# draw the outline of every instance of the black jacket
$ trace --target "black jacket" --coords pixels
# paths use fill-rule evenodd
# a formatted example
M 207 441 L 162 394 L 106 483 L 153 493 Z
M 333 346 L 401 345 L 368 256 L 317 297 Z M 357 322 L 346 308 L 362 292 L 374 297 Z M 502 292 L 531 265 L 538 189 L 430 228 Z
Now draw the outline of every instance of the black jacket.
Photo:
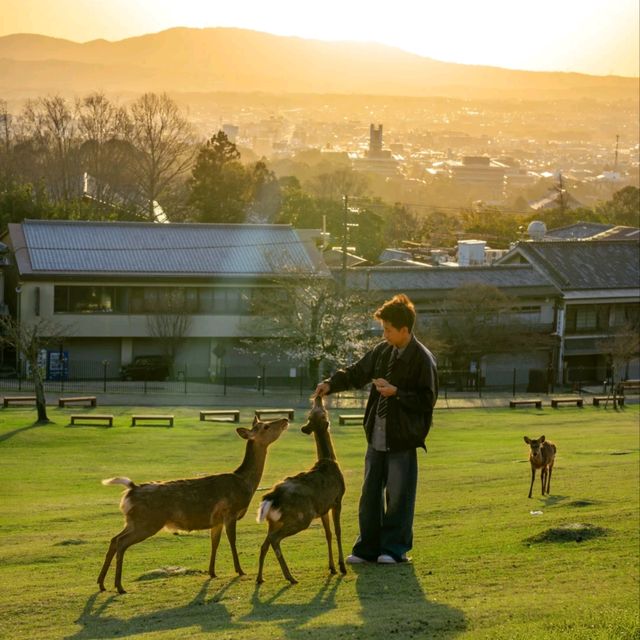
M 398 389 L 396 395 L 389 397 L 386 424 L 387 450 L 392 451 L 406 450 L 417 447 L 425 448 L 425 440 L 431 426 L 433 409 L 438 395 L 438 384 L 436 362 L 431 352 L 413 336 L 400 357 L 395 361 L 390 377 L 386 375 L 388 362 L 393 349 L 386 341 L 379 344 L 352 366 L 339 370 L 326 381 L 330 387 L 330 394 L 351 388 L 360 388 L 371 382 L 372 378 L 385 378 Z M 364 427 L 368 442 L 371 442 L 377 405 L 380 394 L 372 384 L 365 412 Z

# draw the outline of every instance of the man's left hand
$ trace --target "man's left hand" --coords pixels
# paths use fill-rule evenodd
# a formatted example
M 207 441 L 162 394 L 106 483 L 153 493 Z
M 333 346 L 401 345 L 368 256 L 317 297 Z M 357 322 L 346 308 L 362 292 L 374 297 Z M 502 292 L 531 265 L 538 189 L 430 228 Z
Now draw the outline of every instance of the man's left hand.
M 383 378 L 375 378 L 373 382 L 377 390 L 382 396 L 387 397 L 391 396 L 396 395 L 397 391 L 397 387 L 393 385 Z

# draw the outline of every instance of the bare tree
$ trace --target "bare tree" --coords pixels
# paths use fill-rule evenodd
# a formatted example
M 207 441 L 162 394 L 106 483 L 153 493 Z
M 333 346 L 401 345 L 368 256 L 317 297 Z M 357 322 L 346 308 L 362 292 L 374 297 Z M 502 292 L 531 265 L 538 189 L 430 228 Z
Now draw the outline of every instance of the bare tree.
M 50 197 L 57 201 L 68 201 L 80 195 L 81 189 L 78 160 L 79 137 L 74 109 L 65 98 L 56 95 L 27 101 L 20 118 L 22 145 L 31 151 L 30 161 L 26 167 L 31 182 L 36 183 L 44 177 Z
M 80 149 L 80 162 L 86 179 L 85 194 L 90 196 L 94 201 L 104 206 L 127 206 L 133 200 L 135 189 L 133 182 L 132 162 L 134 155 L 134 148 L 128 140 L 130 132 L 130 125 L 125 109 L 114 104 L 103 93 L 92 93 L 77 102 L 76 107 L 78 118 L 78 129 L 82 142 Z
M 184 289 L 170 289 L 165 291 L 162 300 L 162 309 L 160 313 L 151 314 L 147 316 L 147 324 L 150 335 L 160 340 L 166 355 L 173 365 L 177 350 L 189 332 L 193 320 L 187 303 Z
M 255 316 L 262 318 L 261 332 L 271 337 L 243 341 L 246 350 L 256 354 L 262 354 L 266 351 L 280 354 L 290 359 L 306 362 L 311 383 L 315 383 L 319 380 L 322 364 L 342 364 L 350 362 L 362 355 L 370 345 L 371 341 L 369 330 L 371 326 L 372 306 L 367 296 L 359 293 L 342 293 L 337 282 L 331 278 L 316 276 L 301 276 L 276 282 L 273 287 L 260 290 L 253 299 L 252 310 Z
M 368 181 L 366 177 L 350 168 L 342 168 L 329 173 L 321 174 L 310 180 L 307 186 L 309 191 L 317 197 L 323 199 L 338 201 L 345 195 L 359 197 L 364 195 L 368 189 Z
M 470 369 L 471 361 L 479 362 L 484 355 L 495 353 L 513 353 L 521 351 L 524 344 L 532 348 L 551 348 L 551 336 L 539 333 L 518 321 L 515 301 L 496 287 L 479 283 L 471 283 L 457 288 L 450 292 L 442 302 L 439 312 L 433 320 L 427 319 L 431 343 L 439 355 L 443 355 L 457 374 L 457 384 L 460 388 L 464 385 L 463 378 Z
M 613 397 L 614 408 L 617 408 L 617 389 L 620 382 L 628 377 L 629 363 L 635 358 L 640 357 L 640 339 L 638 322 L 628 321 L 626 323 L 618 327 L 610 338 L 604 340 L 598 343 L 598 347 L 609 356 L 610 370 L 607 375 L 610 380 Z
M 145 93 L 130 106 L 131 129 L 130 133 L 131 141 L 136 150 L 134 165 L 136 179 L 146 206 L 148 220 L 155 220 L 157 202 L 169 191 L 173 184 L 191 168 L 195 152 L 192 127 L 183 116 L 175 102 L 166 94 Z
M 25 361 L 33 380 L 36 398 L 37 418 L 37 423 L 46 423 L 50 422 L 47 415 L 46 406 L 46 400 L 44 388 L 44 374 L 40 366 L 40 354 L 47 346 L 58 345 L 63 337 L 69 333 L 63 327 L 58 324 L 48 320 L 41 319 L 33 323 L 18 323 L 15 319 L 9 316 L 0 316 L 0 344 L 14 348 L 20 361 Z

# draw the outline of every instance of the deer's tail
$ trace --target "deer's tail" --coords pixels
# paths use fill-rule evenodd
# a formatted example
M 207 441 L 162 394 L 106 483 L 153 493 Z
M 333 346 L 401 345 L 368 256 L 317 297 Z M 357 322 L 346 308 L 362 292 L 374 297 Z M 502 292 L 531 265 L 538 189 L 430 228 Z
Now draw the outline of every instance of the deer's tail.
M 111 485 L 120 484 L 130 489 L 137 486 L 133 481 L 126 477 L 115 477 L 113 478 L 103 479 L 102 482 L 103 485 Z

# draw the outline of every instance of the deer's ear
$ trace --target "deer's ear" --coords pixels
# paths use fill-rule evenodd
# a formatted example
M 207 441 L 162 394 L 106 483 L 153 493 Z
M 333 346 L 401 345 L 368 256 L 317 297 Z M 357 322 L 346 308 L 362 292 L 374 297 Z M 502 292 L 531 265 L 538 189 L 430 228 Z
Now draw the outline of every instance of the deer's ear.
M 247 440 L 251 438 L 251 431 L 243 427 L 237 427 L 236 431 L 240 437 Z
M 540 443 L 541 443 L 545 442 L 545 437 L 543 434 L 539 439 Z
M 530 444 L 531 442 L 531 440 L 526 436 L 524 436 L 524 439 L 525 443 Z
M 257 415 L 254 415 L 254 418 L 252 424 L 253 426 L 257 425 L 259 421 Z

